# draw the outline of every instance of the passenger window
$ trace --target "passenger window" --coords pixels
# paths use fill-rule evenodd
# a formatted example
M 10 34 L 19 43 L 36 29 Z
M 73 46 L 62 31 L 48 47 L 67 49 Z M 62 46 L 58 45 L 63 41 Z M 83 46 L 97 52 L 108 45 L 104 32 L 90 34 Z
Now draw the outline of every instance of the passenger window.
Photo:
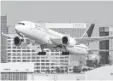
M 25 23 L 19 23 L 17 24 L 24 25 L 25 25 Z

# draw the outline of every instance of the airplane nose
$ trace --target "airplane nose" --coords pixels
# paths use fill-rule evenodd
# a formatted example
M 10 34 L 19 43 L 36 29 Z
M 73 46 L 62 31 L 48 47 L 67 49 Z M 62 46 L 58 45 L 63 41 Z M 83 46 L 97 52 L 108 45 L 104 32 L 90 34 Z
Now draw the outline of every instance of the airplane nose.
M 17 32 L 21 32 L 22 31 L 22 27 L 17 25 L 15 27 L 15 31 Z
M 15 28 L 16 32 L 18 28 L 16 25 Z

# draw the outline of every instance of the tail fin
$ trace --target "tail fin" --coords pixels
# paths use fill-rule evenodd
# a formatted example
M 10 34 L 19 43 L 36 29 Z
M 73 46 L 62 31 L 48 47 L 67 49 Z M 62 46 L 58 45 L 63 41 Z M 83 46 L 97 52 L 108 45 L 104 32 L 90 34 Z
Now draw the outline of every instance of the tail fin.
M 85 36 L 90 37 L 92 36 L 92 35 L 95 24 L 91 24 L 91 26 L 87 28 L 85 32 L 82 36 L 83 37 L 87 37 Z

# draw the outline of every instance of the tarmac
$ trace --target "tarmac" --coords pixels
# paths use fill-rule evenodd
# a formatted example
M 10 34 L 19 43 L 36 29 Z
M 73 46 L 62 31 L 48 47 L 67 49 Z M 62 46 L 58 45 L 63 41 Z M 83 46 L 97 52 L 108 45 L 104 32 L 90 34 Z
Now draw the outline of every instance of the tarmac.
M 86 80 L 112 80 L 113 81 L 113 65 L 105 65 L 107 66 L 103 66 L 99 68 L 97 68 L 93 70 L 89 71 L 85 73 L 86 77 Z

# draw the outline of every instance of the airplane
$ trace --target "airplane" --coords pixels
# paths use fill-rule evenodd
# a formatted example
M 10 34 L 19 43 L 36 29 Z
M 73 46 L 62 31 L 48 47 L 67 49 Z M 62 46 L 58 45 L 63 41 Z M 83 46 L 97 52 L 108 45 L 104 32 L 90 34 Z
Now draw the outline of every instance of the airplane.
M 83 35 L 80 37 L 74 38 L 68 35 L 65 35 L 61 33 L 57 32 L 45 27 L 41 27 L 40 24 L 29 21 L 20 21 L 19 23 L 15 24 L 15 30 L 18 35 L 18 36 L 13 37 L 14 45 L 17 46 L 28 46 L 32 48 L 33 50 L 37 51 L 37 47 L 33 48 L 33 47 L 32 43 L 36 43 L 34 44 L 40 45 L 41 50 L 42 51 L 37 53 L 40 55 L 46 55 L 46 51 L 45 53 L 44 48 L 52 48 L 62 50 L 62 55 L 77 54 L 88 54 L 91 50 L 84 44 L 87 43 L 98 41 L 113 39 L 113 36 L 109 36 L 97 37 L 91 37 L 92 35 L 93 29 L 94 31 L 95 24 L 91 24 L 91 26 L 87 28 Z M 4 36 L 9 37 L 9 35 L 2 33 Z M 24 39 L 27 38 L 29 39 Z

